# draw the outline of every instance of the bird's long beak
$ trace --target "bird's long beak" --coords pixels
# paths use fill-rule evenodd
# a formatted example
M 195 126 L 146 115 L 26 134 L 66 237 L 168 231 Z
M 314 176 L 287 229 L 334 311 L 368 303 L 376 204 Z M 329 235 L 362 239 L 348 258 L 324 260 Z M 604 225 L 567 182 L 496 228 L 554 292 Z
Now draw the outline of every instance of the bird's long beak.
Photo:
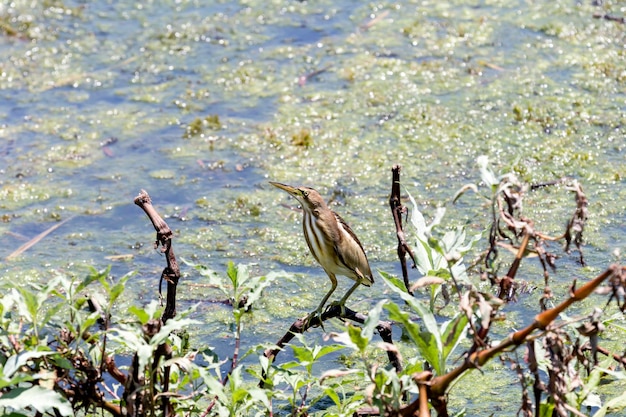
M 274 186 L 285 191 L 291 195 L 295 197 L 299 195 L 299 190 L 293 186 L 287 185 L 281 183 L 275 182 L 270 181 L 269 183 Z

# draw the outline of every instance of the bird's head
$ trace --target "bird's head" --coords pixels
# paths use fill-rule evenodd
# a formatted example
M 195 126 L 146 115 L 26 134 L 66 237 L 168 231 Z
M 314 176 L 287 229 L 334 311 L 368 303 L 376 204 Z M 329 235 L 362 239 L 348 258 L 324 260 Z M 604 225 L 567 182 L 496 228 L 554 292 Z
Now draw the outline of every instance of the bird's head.
M 292 196 L 298 200 L 304 209 L 313 210 L 320 208 L 327 206 L 319 193 L 315 190 L 311 188 L 303 186 L 295 187 L 276 182 L 270 182 L 270 184 L 276 187 L 285 191 Z

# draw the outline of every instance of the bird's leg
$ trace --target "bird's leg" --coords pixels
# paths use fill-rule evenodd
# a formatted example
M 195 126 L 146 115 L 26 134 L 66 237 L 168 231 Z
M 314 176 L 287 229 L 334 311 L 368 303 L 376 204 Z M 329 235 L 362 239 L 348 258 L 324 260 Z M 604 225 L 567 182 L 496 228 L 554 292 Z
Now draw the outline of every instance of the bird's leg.
M 316 314 L 319 315 L 321 314 L 323 307 L 329 298 L 335 290 L 337 286 L 337 280 L 335 275 L 330 273 L 328 273 L 328 275 L 331 281 L 331 288 L 328 292 L 324 297 L 319 305 L 315 311 Z
M 321 318 L 322 310 L 325 304 L 329 298 L 335 290 L 337 286 L 337 280 L 335 275 L 327 272 L 328 275 L 331 281 L 331 288 L 328 292 L 324 297 L 319 305 L 316 310 L 309 314 L 307 318 L 307 324 L 314 317 L 319 315 L 321 323 Z M 323 329 L 323 323 L 322 326 Z
M 345 303 L 349 297 L 361 284 L 361 279 L 357 279 L 355 283 L 346 293 L 340 300 L 339 302 L 334 305 L 339 305 L 341 308 L 341 315 L 343 316 L 345 313 Z

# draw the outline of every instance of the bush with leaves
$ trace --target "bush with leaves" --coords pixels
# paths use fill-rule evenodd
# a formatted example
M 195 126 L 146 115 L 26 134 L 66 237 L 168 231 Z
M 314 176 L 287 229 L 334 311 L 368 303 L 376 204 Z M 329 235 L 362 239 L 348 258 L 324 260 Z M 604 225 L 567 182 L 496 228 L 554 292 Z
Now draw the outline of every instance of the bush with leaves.
M 229 263 L 224 273 L 188 263 L 200 276 L 222 292 L 231 307 L 235 347 L 230 358 L 219 358 L 210 347 L 190 347 L 184 330 L 193 323 L 193 308 L 163 321 L 163 309 L 155 302 L 120 313 L 116 308 L 130 274 L 115 281 L 108 270 L 92 272 L 82 280 L 59 275 L 44 285 L 20 285 L 6 289 L 0 297 L 0 413 L 11 416 L 96 414 L 102 410 L 112 415 L 219 416 L 276 415 L 305 416 L 316 414 L 347 416 L 355 415 L 428 416 L 434 410 L 438 416 L 448 416 L 448 396 L 461 376 L 499 357 L 510 365 L 521 383 L 519 415 L 589 415 L 588 407 L 593 407 L 595 417 L 626 408 L 624 352 L 612 353 L 602 341 L 603 329 L 624 333 L 626 269 L 616 264 L 582 286 L 572 284 L 567 298 L 558 301 L 550 291 L 548 267 L 553 267 L 556 259 L 545 242 L 563 241 L 566 254 L 573 242 L 582 260 L 582 235 L 585 225 L 587 202 L 581 187 L 574 181 L 558 181 L 575 195 L 576 206 L 562 236 L 548 236 L 521 212 L 524 195 L 542 187 L 523 184 L 512 174 L 496 176 L 485 159 L 478 160 L 491 214 L 490 224 L 480 233 L 469 233 L 465 227 L 448 227 L 445 220 L 446 210 L 440 208 L 429 223 L 413 201 L 409 234 L 414 236 L 414 262 L 421 276 L 411 284 L 383 271 L 379 272 L 394 301 L 380 299 L 358 326 L 346 323 L 345 332 L 331 333 L 325 346 L 311 345 L 301 333 L 289 347 L 295 359 L 284 363 L 260 353 L 269 343 L 241 353 L 242 319 L 279 275 L 251 276 L 248 266 Z M 508 304 L 515 301 L 521 287 L 516 277 L 525 259 L 531 255 L 538 257 L 543 268 L 544 291 L 537 303 L 541 306 L 532 323 L 512 323 L 514 331 L 496 341 L 491 330 L 493 323 L 506 317 Z M 606 306 L 577 317 L 564 316 L 567 308 L 596 291 L 606 298 Z M 350 366 L 316 374 L 317 365 L 331 353 L 352 351 L 355 359 Z M 406 336 L 401 342 L 373 342 L 384 315 Z M 504 247 L 516 255 L 505 274 L 498 272 L 504 263 L 498 253 Z M 380 359 L 384 352 L 406 357 L 402 366 L 388 364 Z M 598 394 L 602 385 L 615 385 L 620 393 L 609 397 Z M 153 221 L 161 244 L 169 237 L 160 221 Z M 173 255 L 163 275 L 171 285 Z M 128 367 L 117 367 L 116 360 L 130 358 Z M 483 190 L 472 184 L 456 195 L 459 199 L 467 190 Z M 242 358 L 258 356 L 258 362 L 242 364 Z M 464 257 L 479 253 L 479 257 L 468 265 Z M 615 301 L 620 309 L 607 318 Z M 480 279 L 487 279 L 493 287 L 486 287 Z M 423 292 L 427 301 L 418 299 Z

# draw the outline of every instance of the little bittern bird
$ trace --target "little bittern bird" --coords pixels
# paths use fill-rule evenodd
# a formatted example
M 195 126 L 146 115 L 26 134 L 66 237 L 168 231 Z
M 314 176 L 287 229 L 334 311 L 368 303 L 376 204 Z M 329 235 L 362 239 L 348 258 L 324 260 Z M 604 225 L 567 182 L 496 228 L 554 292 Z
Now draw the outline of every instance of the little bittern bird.
M 303 214 L 303 226 L 304 236 L 311 253 L 328 275 L 332 285 L 330 290 L 324 297 L 316 310 L 316 314 L 320 314 L 325 303 L 337 287 L 336 275 L 343 275 L 357 282 L 350 289 L 341 299 L 338 304 L 342 307 L 348 298 L 359 285 L 372 286 L 374 279 L 365 252 L 358 238 L 344 220 L 327 206 L 320 194 L 314 189 L 306 187 L 295 187 L 275 182 L 269 183 L 285 191 L 298 200 L 302 206 Z

